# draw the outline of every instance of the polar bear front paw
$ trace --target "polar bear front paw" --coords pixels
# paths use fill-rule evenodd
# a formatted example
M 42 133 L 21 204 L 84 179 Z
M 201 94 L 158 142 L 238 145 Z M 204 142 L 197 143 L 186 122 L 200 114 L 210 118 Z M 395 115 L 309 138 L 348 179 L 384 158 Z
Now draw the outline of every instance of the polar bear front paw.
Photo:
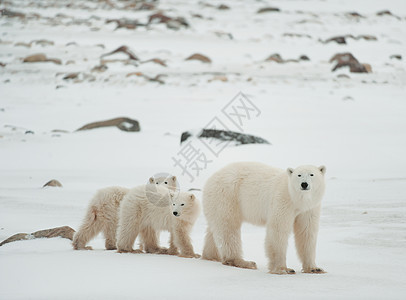
M 145 251 L 146 253 L 153 254 L 167 254 L 168 252 L 168 248 L 162 247 L 157 247 L 155 248 L 146 248 Z
M 282 268 L 274 268 L 269 271 L 270 274 L 283 275 L 289 274 L 290 275 L 296 274 L 295 270 L 290 268 L 280 267 Z
M 257 269 L 257 266 L 255 262 L 251 261 L 246 261 L 242 259 L 230 259 L 223 261 L 223 265 L 233 266 L 236 267 L 250 269 Z
M 320 274 L 328 273 L 322 269 L 317 267 L 318 268 L 307 268 L 302 270 L 303 273 Z
M 106 246 L 106 250 L 117 250 L 116 246 Z
M 119 250 L 116 252 L 121 253 L 128 253 L 139 254 L 144 253 L 142 250 L 138 249 L 134 250 Z
M 199 258 L 202 256 L 199 254 L 185 254 L 183 253 L 178 255 L 179 257 L 188 258 Z

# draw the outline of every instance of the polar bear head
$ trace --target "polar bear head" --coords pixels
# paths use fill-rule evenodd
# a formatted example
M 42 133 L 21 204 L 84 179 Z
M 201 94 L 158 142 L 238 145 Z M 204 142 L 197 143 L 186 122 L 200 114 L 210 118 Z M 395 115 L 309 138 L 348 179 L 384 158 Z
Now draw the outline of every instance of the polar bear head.
M 150 184 L 163 185 L 167 187 L 168 189 L 173 190 L 173 191 L 177 189 L 177 186 L 178 184 L 176 176 L 164 176 L 160 177 L 151 177 L 149 178 L 149 182 Z
M 179 194 L 172 198 L 172 213 L 175 217 L 188 218 L 196 218 L 200 210 L 199 209 L 199 204 L 194 194 L 185 192 L 179 192 Z
M 287 169 L 289 190 L 294 193 L 309 193 L 315 195 L 319 193 L 323 194 L 324 190 L 324 176 L 326 171 L 326 167 L 322 166 L 318 167 L 310 165 L 303 165 L 305 166 L 300 166 L 294 169 L 290 168 Z

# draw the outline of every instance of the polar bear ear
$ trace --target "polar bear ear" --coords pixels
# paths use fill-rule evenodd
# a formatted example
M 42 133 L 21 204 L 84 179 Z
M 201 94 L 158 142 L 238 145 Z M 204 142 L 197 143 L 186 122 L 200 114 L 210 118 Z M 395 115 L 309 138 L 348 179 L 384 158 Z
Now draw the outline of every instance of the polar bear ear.
M 196 199 L 195 195 L 193 194 L 190 195 L 190 200 L 193 201 Z
M 324 175 L 326 172 L 326 167 L 323 165 L 319 167 L 320 172 Z
M 175 182 L 177 181 L 177 177 L 176 176 L 172 176 L 171 179 L 174 183 Z
M 174 199 L 175 195 L 174 191 L 170 190 L 168 190 L 169 192 L 169 196 L 170 194 L 171 199 Z
M 288 168 L 287 170 L 287 174 L 289 175 L 293 175 L 292 174 L 294 171 L 294 169 L 292 168 Z
M 154 178 L 152 177 L 149 178 L 149 183 L 154 183 Z

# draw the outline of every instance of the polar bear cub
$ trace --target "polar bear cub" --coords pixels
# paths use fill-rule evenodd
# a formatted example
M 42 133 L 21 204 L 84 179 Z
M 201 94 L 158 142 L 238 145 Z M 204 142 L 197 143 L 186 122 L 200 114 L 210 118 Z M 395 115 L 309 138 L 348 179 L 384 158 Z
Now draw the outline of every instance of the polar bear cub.
M 86 246 L 87 243 L 101 232 L 103 232 L 105 239 L 105 248 L 108 250 L 116 250 L 116 232 L 118 224 L 118 212 L 121 201 L 130 189 L 122 187 L 114 186 L 98 190 L 90 202 L 84 219 L 79 229 L 75 234 L 73 240 L 73 248 L 76 250 L 83 250 L 81 249 L 91 250 L 91 246 Z M 178 182 L 176 176 L 167 176 L 169 177 L 149 178 L 149 183 L 162 185 L 173 191 L 177 189 Z M 147 228 L 141 234 L 141 240 L 150 242 L 150 245 L 144 245 L 147 250 L 153 253 L 154 245 L 158 237 L 153 235 Z
M 204 259 L 220 261 L 224 264 L 244 268 L 256 269 L 255 262 L 242 260 L 241 229 L 242 222 L 247 222 L 266 227 L 265 249 L 269 260 L 269 272 L 276 274 L 295 274 L 294 270 L 287 268 L 286 263 L 286 252 L 290 233 L 294 230 L 297 252 L 303 267 L 303 272 L 310 273 L 325 273 L 315 264 L 316 249 L 321 203 L 325 188 L 324 175 L 327 169 L 323 166 L 319 167 L 309 165 L 301 166 L 295 169 L 291 168 L 284 170 L 253 162 L 241 162 L 228 165 L 211 176 L 207 181 L 203 190 L 203 207 L 208 225 L 202 257 Z
M 200 207 L 197 200 L 193 194 L 184 192 L 174 193 L 160 185 L 157 185 L 155 190 L 152 189 L 151 185 L 135 187 L 125 196 L 120 207 L 119 218 L 119 223 L 117 233 L 117 244 L 118 252 L 128 252 L 139 253 L 141 250 L 133 250 L 133 245 L 139 233 L 147 227 L 155 236 L 157 232 L 165 230 L 170 232 L 171 236 L 169 249 L 164 249 L 162 253 L 170 254 L 174 255 L 178 254 L 178 247 L 180 250 L 180 256 L 185 257 L 200 257 L 200 255 L 194 253 L 189 234 L 200 212 Z M 145 243 L 150 243 L 146 240 Z

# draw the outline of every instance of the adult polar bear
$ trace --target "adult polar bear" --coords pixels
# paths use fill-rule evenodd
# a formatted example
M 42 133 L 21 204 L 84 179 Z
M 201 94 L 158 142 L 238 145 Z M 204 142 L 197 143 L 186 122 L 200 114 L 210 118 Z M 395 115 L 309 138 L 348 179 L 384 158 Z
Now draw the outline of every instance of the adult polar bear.
M 224 264 L 244 268 L 256 269 L 255 262 L 242 260 L 241 226 L 244 221 L 257 225 L 266 226 L 266 252 L 269 259 L 269 272 L 276 274 L 295 274 L 294 270 L 287 268 L 286 263 L 286 254 L 289 235 L 294 230 L 297 251 L 303 265 L 303 272 L 310 273 L 325 273 L 315 264 L 316 245 L 319 222 L 321 202 L 325 190 L 324 175 L 326 170 L 324 166 L 318 167 L 307 165 L 296 168 L 284 170 L 253 162 L 242 162 L 231 164 L 218 171 L 209 178 L 203 190 L 203 208 L 208 224 L 202 259 L 221 261 Z

